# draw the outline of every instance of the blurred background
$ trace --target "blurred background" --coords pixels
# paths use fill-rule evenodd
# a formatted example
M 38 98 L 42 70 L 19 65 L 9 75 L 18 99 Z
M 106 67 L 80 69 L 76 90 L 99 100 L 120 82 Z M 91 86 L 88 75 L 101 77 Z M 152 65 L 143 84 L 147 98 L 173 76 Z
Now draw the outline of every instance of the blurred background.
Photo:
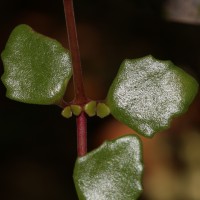
M 122 61 L 126 58 L 137 58 L 151 54 L 159 59 L 172 61 L 192 75 L 199 81 L 200 77 L 200 0 L 94 0 L 74 0 L 77 27 L 86 93 L 93 100 L 105 99 L 109 86 L 115 76 Z M 10 100 L 5 97 L 5 87 L 0 83 L 0 200 L 77 200 L 72 177 L 74 163 L 76 159 L 76 136 L 75 117 L 67 120 L 60 115 L 61 111 L 60 107 L 52 106 L 28 105 Z M 171 128 L 162 133 L 158 134 L 151 139 L 141 138 L 143 142 L 145 171 L 143 181 L 144 191 L 139 200 L 200 200 L 200 94 L 198 94 L 193 104 L 185 115 L 173 120 Z M 37 31 L 58 40 L 67 48 L 68 46 L 62 0 L 0 0 L 0 52 L 3 50 L 10 33 L 16 25 L 26 23 Z M 115 138 L 120 135 L 134 132 L 111 117 L 100 119 L 95 117 L 88 120 L 88 140 L 89 150 L 96 148 L 105 140 Z M 70 101 L 73 97 L 73 86 L 70 82 L 66 98 Z M 2 61 L 0 61 L 0 75 L 3 71 Z

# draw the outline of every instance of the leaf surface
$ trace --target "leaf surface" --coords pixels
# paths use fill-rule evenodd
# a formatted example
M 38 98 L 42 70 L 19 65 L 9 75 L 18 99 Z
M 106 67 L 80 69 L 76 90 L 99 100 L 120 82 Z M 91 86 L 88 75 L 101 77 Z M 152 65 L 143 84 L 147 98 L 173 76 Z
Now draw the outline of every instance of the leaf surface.
M 102 144 L 99 148 L 89 153 L 85 156 L 78 158 L 75 165 L 74 174 L 74 180 L 79 199 L 80 200 L 136 200 L 139 196 L 142 190 L 141 181 L 143 168 L 141 152 L 141 144 L 139 138 L 132 135 L 128 135 L 112 141 L 107 141 Z
M 68 51 L 61 46 L 61 44 L 56 41 L 33 31 L 29 26 L 25 25 L 18 25 L 12 32 L 9 38 L 4 51 L 2 53 L 2 58 L 4 66 L 4 73 L 2 77 L 2 80 L 7 89 L 7 97 L 14 100 L 26 103 L 39 104 L 51 104 L 56 103 L 61 100 L 64 95 L 67 84 L 72 74 L 70 55 Z
M 181 114 L 186 111 L 196 95 L 198 88 L 198 84 L 195 79 L 169 61 L 163 61 L 157 60 L 151 56 L 147 56 L 139 59 L 129 60 L 125 60 L 122 64 L 116 77 L 109 90 L 107 98 L 107 103 L 110 108 L 111 114 L 117 119 L 144 136 L 148 137 L 152 137 L 155 133 L 167 128 L 170 122 L 173 117 Z

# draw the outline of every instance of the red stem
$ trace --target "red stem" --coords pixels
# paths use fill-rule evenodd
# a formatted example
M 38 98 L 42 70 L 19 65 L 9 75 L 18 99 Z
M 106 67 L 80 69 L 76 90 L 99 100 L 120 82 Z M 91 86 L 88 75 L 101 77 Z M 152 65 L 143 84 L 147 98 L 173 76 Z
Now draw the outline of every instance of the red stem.
M 68 32 L 68 36 L 69 48 L 71 53 L 73 69 L 73 73 L 74 91 L 75 95 L 74 104 L 83 105 L 87 102 L 87 98 L 85 94 L 83 83 L 83 79 L 82 72 L 80 56 L 77 35 L 75 19 L 74 15 L 73 0 L 63 0 L 65 13 L 66 23 L 67 30 Z
M 73 75 L 74 91 L 75 97 L 73 101 L 73 105 L 74 104 L 82 106 L 86 103 L 89 101 L 88 100 L 85 94 L 83 82 L 81 63 L 77 35 L 75 19 L 74 15 L 73 0 L 63 0 L 66 21 L 66 25 L 68 33 L 68 37 L 69 47 L 71 53 L 73 70 Z M 77 117 L 76 121 L 77 127 L 77 153 L 79 157 L 84 156 L 87 152 L 87 119 L 84 112 L 83 112 Z
M 87 152 L 87 139 L 86 141 L 87 136 L 87 132 L 85 131 L 87 128 L 87 120 L 84 112 L 83 112 L 77 117 L 76 121 L 77 125 L 77 148 L 78 156 L 81 157 L 79 156 L 84 156 Z

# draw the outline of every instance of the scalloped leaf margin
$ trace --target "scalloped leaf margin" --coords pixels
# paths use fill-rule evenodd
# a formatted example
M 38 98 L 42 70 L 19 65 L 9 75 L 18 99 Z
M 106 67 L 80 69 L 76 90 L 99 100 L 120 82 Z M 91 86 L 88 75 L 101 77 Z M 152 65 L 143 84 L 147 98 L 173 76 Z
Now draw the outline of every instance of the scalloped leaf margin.
M 102 144 L 98 149 L 94 150 L 86 155 L 77 159 L 74 170 L 74 180 L 79 199 L 80 200 L 104 200 L 108 199 L 125 200 L 136 200 L 140 195 L 142 191 L 142 186 L 141 182 L 143 170 L 142 156 L 140 139 L 136 136 L 132 135 L 127 135 L 112 141 L 107 141 Z
M 2 77 L 2 81 L 7 89 L 6 96 L 11 99 L 22 102 L 26 103 L 37 104 L 52 104 L 56 103 L 60 101 L 64 95 L 68 82 L 72 75 L 71 59 L 69 51 L 62 47 L 60 43 L 55 40 L 35 32 L 32 28 L 27 25 L 22 24 L 16 27 L 12 32 L 9 38 L 5 48 L 1 55 L 3 61 L 4 67 L 4 73 Z
M 169 127 L 170 122 L 172 118 L 187 111 L 187 110 L 197 93 L 198 89 L 198 84 L 196 80 L 181 69 L 176 66 L 170 61 L 162 61 L 156 59 L 150 55 L 142 58 L 130 60 L 125 60 L 121 65 L 117 75 L 112 84 L 109 90 L 107 98 L 107 103 L 110 108 L 111 113 L 114 117 L 142 135 L 148 137 L 152 137 L 157 132 L 159 132 Z

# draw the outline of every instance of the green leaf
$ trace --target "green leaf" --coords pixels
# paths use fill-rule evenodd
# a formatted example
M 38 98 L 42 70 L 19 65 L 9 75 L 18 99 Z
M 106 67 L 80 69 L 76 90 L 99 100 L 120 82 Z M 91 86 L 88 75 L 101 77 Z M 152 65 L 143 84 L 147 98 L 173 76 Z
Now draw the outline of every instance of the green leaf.
M 5 49 L 2 54 L 2 58 L 4 66 L 4 73 L 2 77 L 2 80 L 7 89 L 7 97 L 17 101 L 28 103 L 37 104 L 51 104 L 59 102 L 64 95 L 68 82 L 71 77 L 72 73 L 70 55 L 68 51 L 61 46 L 61 44 L 56 41 L 33 31 L 29 26 L 25 25 L 20 25 L 15 28 L 11 34 L 7 43 Z
M 96 105 L 97 105 L 96 101 L 92 101 L 88 102 L 86 105 L 85 103 L 84 109 L 85 113 L 90 117 L 92 117 L 96 115 Z
M 155 133 L 167 128 L 172 118 L 186 111 L 196 95 L 198 88 L 198 83 L 192 77 L 169 61 L 163 61 L 157 60 L 151 56 L 147 56 L 143 58 L 131 60 L 125 60 L 122 64 L 116 77 L 109 90 L 107 98 L 107 103 L 110 108 L 112 115 L 117 119 L 144 136 L 150 137 L 154 135 Z
M 110 110 L 108 106 L 106 104 L 102 103 L 98 103 L 97 106 L 96 111 L 97 109 L 97 116 L 101 118 L 103 118 L 109 115 L 110 114 Z
M 70 106 L 68 106 L 64 108 L 61 113 L 62 116 L 68 119 L 68 118 L 72 117 L 72 113 L 73 114 Z
M 138 137 L 131 135 L 129 135 L 110 142 L 105 142 L 97 149 L 89 153 L 85 156 L 78 158 L 75 165 L 74 174 L 74 180 L 79 199 L 80 200 L 136 200 L 139 196 L 142 190 L 141 180 L 142 178 L 143 165 L 141 161 L 142 160 L 141 151 L 141 143 Z
M 78 105 L 72 105 L 71 106 L 70 105 L 72 112 L 75 116 L 79 116 L 80 115 L 82 111 L 82 107 Z

